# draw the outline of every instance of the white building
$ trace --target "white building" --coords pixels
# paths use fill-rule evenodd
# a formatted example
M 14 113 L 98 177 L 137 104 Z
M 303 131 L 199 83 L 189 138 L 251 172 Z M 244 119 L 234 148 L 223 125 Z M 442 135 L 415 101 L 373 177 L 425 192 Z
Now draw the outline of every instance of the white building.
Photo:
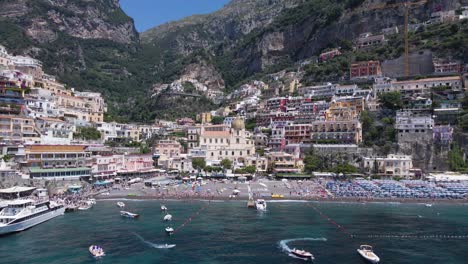
M 255 154 L 255 144 L 251 133 L 245 130 L 244 121 L 239 118 L 232 122 L 232 129 L 225 125 L 202 126 L 199 139 L 199 147 L 190 150 L 189 156 L 194 157 L 204 157 L 208 164 L 217 163 L 224 159 L 228 159 L 238 164 L 245 164 L 245 157 Z
M 369 174 L 374 174 L 386 176 L 396 176 L 408 178 L 414 175 L 409 171 L 413 168 L 412 160 L 411 156 L 407 155 L 402 155 L 390 154 L 386 157 L 364 157 L 362 165 L 364 170 Z

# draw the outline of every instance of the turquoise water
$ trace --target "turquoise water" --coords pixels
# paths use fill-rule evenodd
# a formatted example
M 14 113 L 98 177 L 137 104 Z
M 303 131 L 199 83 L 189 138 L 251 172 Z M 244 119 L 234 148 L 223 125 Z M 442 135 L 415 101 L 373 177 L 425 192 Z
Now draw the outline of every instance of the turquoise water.
M 192 216 L 192 220 L 170 237 L 165 235 L 159 201 L 126 201 L 127 210 L 142 214 L 138 220 L 121 218 L 115 201 L 98 201 L 97 205 L 89 211 L 66 214 L 21 233 L 0 237 L 0 263 L 104 263 L 277 263 L 305 263 L 304 260 L 292 258 L 282 250 L 286 246 L 306 249 L 314 254 L 316 263 L 365 263 L 355 251 L 360 244 L 371 244 L 384 263 L 468 263 L 468 237 L 457 237 L 468 235 L 468 205 L 436 205 L 432 207 L 416 204 L 356 204 L 322 203 L 268 203 L 268 212 L 262 213 L 247 209 L 245 202 L 165 202 L 173 218 L 174 229 L 178 227 Z M 108 255 L 97 261 L 90 256 L 87 249 L 92 244 L 100 244 Z M 152 247 L 165 243 L 177 245 L 172 249 L 160 249 Z

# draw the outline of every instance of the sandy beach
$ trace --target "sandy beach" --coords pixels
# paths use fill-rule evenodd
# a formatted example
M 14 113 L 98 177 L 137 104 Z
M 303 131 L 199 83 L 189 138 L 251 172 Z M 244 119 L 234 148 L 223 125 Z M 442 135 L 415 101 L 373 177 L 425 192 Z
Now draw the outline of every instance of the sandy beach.
M 468 199 L 433 199 L 411 198 L 393 198 L 363 197 L 336 197 L 324 187 L 323 182 L 317 181 L 290 181 L 286 182 L 267 180 L 260 180 L 246 183 L 231 181 L 208 181 L 203 185 L 199 186 L 195 184 L 189 183 L 156 187 L 148 187 L 141 183 L 137 183 L 130 186 L 122 185 L 115 185 L 106 192 L 102 192 L 95 197 L 102 200 L 135 199 L 150 200 L 200 200 L 247 201 L 249 198 L 249 187 L 255 200 L 260 198 L 271 201 L 309 201 L 332 202 L 367 203 L 421 203 L 425 204 L 430 203 L 468 203 Z M 272 195 L 276 195 L 280 197 L 273 198 Z

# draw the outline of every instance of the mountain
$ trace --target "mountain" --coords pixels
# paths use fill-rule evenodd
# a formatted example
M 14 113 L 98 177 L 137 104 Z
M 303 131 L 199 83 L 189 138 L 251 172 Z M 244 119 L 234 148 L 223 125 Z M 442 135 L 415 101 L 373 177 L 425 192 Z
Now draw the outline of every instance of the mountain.
M 120 7 L 118 0 L 0 0 L 0 44 L 6 46 L 10 52 L 29 55 L 43 61 L 46 72 L 57 75 L 62 82 L 82 90 L 101 91 L 114 109 L 132 102 L 126 95 L 134 89 L 134 74 L 129 66 L 134 59 L 139 48 L 139 36 L 135 29 L 133 20 L 124 13 Z M 145 91 L 142 87 L 139 91 Z
M 321 50 L 353 41 L 363 32 L 379 32 L 384 28 L 400 26 L 404 23 L 403 8 L 393 6 L 407 1 L 357 0 L 338 1 L 334 0 L 290 0 L 286 1 L 276 0 L 236 0 L 231 2 L 221 10 L 209 15 L 189 17 L 180 21 L 169 23 L 149 30 L 141 34 L 141 41 L 148 55 L 155 54 L 159 64 L 155 66 L 155 70 L 165 69 L 157 72 L 161 76 L 176 76 L 186 64 L 187 58 L 207 61 L 215 66 L 221 73 L 228 89 L 235 87 L 246 78 L 260 72 L 272 72 L 293 66 L 297 63 L 318 55 Z M 461 1 L 443 0 L 441 1 L 432 1 L 413 7 L 411 11 L 412 21 L 424 21 L 430 18 L 431 13 L 440 5 L 445 9 L 458 9 L 461 5 Z

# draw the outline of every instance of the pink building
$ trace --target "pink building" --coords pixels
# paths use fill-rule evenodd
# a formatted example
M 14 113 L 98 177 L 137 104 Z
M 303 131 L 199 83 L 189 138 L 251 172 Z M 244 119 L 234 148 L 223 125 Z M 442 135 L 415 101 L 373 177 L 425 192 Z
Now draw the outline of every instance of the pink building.
M 124 165 L 123 170 L 131 172 L 143 172 L 148 171 L 153 169 L 153 161 L 152 154 L 145 154 L 137 155 L 139 154 L 136 154 L 132 155 L 126 155 L 124 158 Z

